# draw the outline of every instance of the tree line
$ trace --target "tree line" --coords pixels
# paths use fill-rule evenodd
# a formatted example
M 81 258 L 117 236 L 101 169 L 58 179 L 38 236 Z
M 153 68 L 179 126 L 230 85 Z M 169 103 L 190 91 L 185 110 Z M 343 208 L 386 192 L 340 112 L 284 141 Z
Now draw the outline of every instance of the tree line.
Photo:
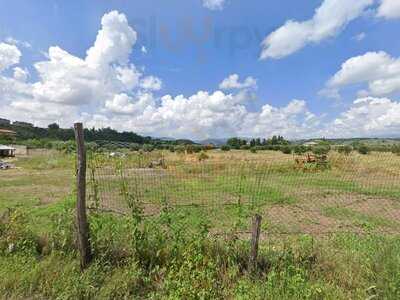
M 16 142 L 19 143 L 29 144 L 30 143 L 34 146 L 44 145 L 52 141 L 63 141 L 61 142 L 73 141 L 75 137 L 73 128 L 61 128 L 57 123 L 52 123 L 46 128 L 31 126 L 23 126 L 11 124 L 3 125 L 2 128 L 11 130 L 16 132 Z M 109 128 L 84 128 L 85 141 L 90 142 L 104 141 L 111 142 L 117 142 L 138 145 L 143 145 L 147 144 L 152 145 L 170 145 L 195 144 L 192 141 L 183 139 L 179 140 L 163 140 L 146 136 L 142 136 L 133 132 L 126 132 L 128 131 L 119 132 L 108 127 Z M 12 138 L 4 136 L 0 138 L 0 142 L 4 143 L 8 143 L 12 142 Z

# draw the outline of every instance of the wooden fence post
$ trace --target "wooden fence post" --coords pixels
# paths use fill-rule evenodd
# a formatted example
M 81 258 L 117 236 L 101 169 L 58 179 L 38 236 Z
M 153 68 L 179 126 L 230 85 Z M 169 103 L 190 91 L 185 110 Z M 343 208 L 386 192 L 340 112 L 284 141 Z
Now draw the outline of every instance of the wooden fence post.
M 255 214 L 252 220 L 252 230 L 251 245 L 251 249 L 249 259 L 249 272 L 251 273 L 255 271 L 257 265 L 258 247 L 261 228 L 261 222 L 262 218 L 259 214 Z
M 74 125 L 77 150 L 77 171 L 76 175 L 77 181 L 77 194 L 76 217 L 77 238 L 77 242 L 80 254 L 80 263 L 82 271 L 87 267 L 91 260 L 92 256 L 89 238 L 89 225 L 87 220 L 86 209 L 86 152 L 85 148 L 84 139 L 83 127 L 82 123 L 75 123 Z

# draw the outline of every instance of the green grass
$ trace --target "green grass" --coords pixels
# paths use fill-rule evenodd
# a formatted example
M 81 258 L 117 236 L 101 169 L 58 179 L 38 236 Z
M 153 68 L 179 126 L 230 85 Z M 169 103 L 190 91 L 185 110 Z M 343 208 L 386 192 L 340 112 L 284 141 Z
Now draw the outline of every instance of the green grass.
M 330 207 L 324 209 L 325 215 L 329 217 L 333 217 L 337 219 L 350 222 L 354 225 L 361 227 L 373 229 L 384 227 L 396 229 L 400 224 L 397 222 L 382 217 L 365 214 L 343 207 Z
M 226 161 L 217 166 L 189 166 L 183 163 L 176 163 L 180 171 L 170 176 L 128 178 L 130 193 L 145 202 L 155 203 L 163 209 L 152 212 L 152 216 L 140 219 L 90 211 L 89 217 L 94 260 L 85 272 L 81 272 L 74 242 L 74 214 L 75 198 L 66 196 L 74 190 L 73 157 L 52 152 L 48 159 L 42 156 L 20 160 L 16 163 L 22 169 L 7 171 L 7 177 L 0 178 L 0 213 L 10 210 L 11 215 L 0 219 L 0 298 L 11 299 L 274 299 L 400 299 L 400 236 L 376 234 L 382 228 L 398 233 L 399 223 L 381 216 L 323 202 L 324 197 L 369 196 L 378 199 L 399 199 L 398 185 L 366 186 L 361 184 L 359 178 L 334 170 L 305 173 L 294 170 L 290 162 L 275 163 L 267 168 L 235 169 L 237 165 L 226 166 Z M 279 208 L 278 212 L 301 207 L 309 197 L 315 197 L 316 211 L 345 225 L 349 224 L 364 234 L 339 233 L 328 235 L 280 235 L 276 233 L 305 230 L 286 215 L 267 218 L 268 209 Z M 249 237 L 251 218 L 256 212 L 263 214 L 262 233 L 257 270 L 253 275 L 247 272 L 248 253 L 250 248 Z M 126 203 L 120 195 L 122 179 L 118 176 L 104 179 L 100 186 L 103 192 L 109 192 L 127 209 Z M 312 227 L 319 222 L 310 217 L 303 219 L 301 225 Z M 165 204 L 194 204 L 174 209 Z M 132 157 L 133 163 L 139 164 L 138 158 Z
M 378 235 L 339 234 L 316 239 L 308 235 L 265 240 L 261 241 L 257 273 L 251 275 L 246 272 L 247 257 L 250 246 L 248 242 L 234 239 L 216 241 L 208 235 L 207 222 L 214 217 L 200 210 L 193 210 L 174 212 L 152 219 L 151 223 L 145 223 L 140 238 L 140 243 L 136 243 L 131 219 L 102 214 L 90 217 L 93 250 L 95 254 L 94 261 L 84 273 L 80 272 L 77 254 L 74 250 L 71 224 L 73 220 L 72 199 L 56 205 L 51 205 L 43 212 L 27 210 L 14 212 L 10 221 L 0 226 L 0 298 L 65 299 L 123 299 L 127 298 L 156 299 L 361 299 L 375 296 L 379 299 L 398 299 L 400 292 L 400 238 Z M 186 227 L 189 223 L 193 225 L 189 232 Z M 9 250 L 9 244 L 14 244 L 13 250 Z

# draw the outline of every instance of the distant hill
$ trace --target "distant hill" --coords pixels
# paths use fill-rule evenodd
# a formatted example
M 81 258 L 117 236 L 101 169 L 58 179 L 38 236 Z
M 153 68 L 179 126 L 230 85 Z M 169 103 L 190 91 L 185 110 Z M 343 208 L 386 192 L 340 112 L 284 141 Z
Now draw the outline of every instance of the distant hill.
M 204 145 L 212 144 L 216 146 L 220 146 L 225 145 L 228 139 L 226 138 L 216 139 L 212 139 L 213 138 L 209 139 L 202 140 L 194 141 L 199 144 Z

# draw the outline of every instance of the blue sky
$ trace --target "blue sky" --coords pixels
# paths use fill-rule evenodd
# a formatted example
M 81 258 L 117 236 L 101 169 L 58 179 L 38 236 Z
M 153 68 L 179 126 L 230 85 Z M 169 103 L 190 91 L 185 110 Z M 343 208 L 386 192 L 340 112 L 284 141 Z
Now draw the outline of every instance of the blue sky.
M 197 138 L 225 137 L 234 135 L 267 137 L 273 134 L 283 134 L 291 138 L 326 136 L 330 137 L 353 136 L 399 136 L 400 117 L 400 41 L 397 37 L 400 26 L 400 6 L 398 0 L 305 0 L 297 1 L 225 0 L 207 0 L 95 1 L 19 1 L 1 1 L 0 22 L 0 49 L 0 117 L 28 120 L 43 126 L 54 121 L 68 127 L 76 120 L 84 121 L 87 126 L 106 126 L 157 136 Z M 137 79 L 127 84 L 118 82 L 121 68 Z M 103 61 L 105 54 L 113 57 L 104 64 L 87 57 L 87 49 L 95 47 L 92 54 Z M 221 88 L 222 81 L 234 73 L 233 82 Z M 113 44 L 113 38 L 120 39 L 129 39 L 128 44 Z M 108 16 L 111 24 L 108 28 L 100 23 Z M 247 85 L 242 84 L 248 77 L 257 83 Z M 59 49 L 51 55 L 50 46 Z M 99 32 L 105 28 L 106 34 L 99 37 Z M 110 40 L 116 49 L 110 48 Z M 336 73 L 335 83 L 331 83 Z

